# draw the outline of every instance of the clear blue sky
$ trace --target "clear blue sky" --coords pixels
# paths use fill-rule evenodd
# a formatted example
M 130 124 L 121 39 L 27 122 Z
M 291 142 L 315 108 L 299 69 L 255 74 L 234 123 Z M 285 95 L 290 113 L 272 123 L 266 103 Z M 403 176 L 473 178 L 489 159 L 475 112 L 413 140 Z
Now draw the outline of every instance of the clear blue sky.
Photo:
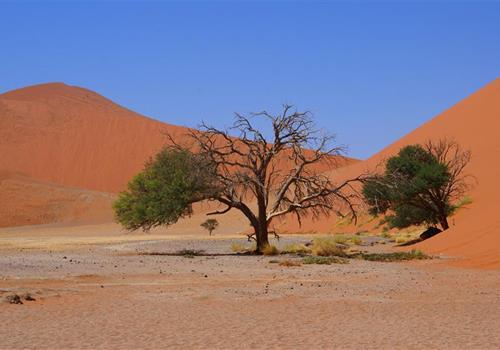
M 0 92 L 37 83 L 59 81 L 92 89 L 137 112 L 169 123 L 196 126 L 202 119 L 221 127 L 230 123 L 234 111 L 249 112 L 265 109 L 276 112 L 282 103 L 292 103 L 302 110 L 311 110 L 320 126 L 337 134 L 340 142 L 350 146 L 350 156 L 366 158 L 489 82 L 500 76 L 500 2 L 457 1 L 343 2 L 221 2 L 120 2 L 116 1 L 98 2 L 5 2 L 0 0 Z

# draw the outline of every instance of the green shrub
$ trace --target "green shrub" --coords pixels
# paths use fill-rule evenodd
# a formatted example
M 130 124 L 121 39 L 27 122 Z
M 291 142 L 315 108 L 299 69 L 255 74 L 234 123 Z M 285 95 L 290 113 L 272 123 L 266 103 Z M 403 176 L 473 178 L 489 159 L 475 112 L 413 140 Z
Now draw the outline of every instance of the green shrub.
M 473 201 L 471 197 L 469 196 L 464 196 L 463 198 L 458 201 L 458 202 L 454 204 L 454 207 L 457 209 L 461 208 L 470 204 L 472 204 Z
M 358 255 L 364 260 L 373 261 L 389 262 L 396 261 L 419 260 L 427 259 L 431 259 L 431 257 L 425 254 L 419 250 L 413 250 L 409 252 L 378 253 L 363 253 Z
M 142 229 L 147 231 L 154 227 L 162 225 L 167 226 L 176 223 L 179 219 L 192 214 L 192 203 L 211 197 L 218 190 L 214 185 L 216 180 L 215 167 L 207 158 L 199 154 L 195 154 L 185 150 L 179 150 L 174 147 L 166 146 L 156 156 L 148 161 L 141 172 L 129 182 L 127 190 L 120 193 L 113 204 L 116 219 L 122 226 L 128 230 Z
M 304 257 L 302 261 L 303 264 L 324 264 L 329 265 L 333 263 L 341 264 L 345 264 L 348 263 L 348 260 L 344 258 L 333 256 L 307 256 L 309 257 Z
M 219 226 L 219 222 L 215 219 L 207 219 L 207 220 L 203 222 L 200 226 L 204 228 L 208 231 L 210 236 L 214 230 Z

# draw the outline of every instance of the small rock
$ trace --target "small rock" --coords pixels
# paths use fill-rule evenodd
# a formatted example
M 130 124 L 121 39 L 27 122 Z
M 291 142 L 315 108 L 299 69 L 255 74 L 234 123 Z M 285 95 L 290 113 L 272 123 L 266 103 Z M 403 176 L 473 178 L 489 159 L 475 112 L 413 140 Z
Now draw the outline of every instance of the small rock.
M 23 303 L 19 295 L 15 294 L 11 294 L 13 295 L 8 295 L 6 298 L 7 302 L 9 302 L 11 304 L 23 304 Z
M 32 295 L 28 293 L 24 296 L 24 300 L 29 301 L 36 301 L 36 299 L 31 296 Z

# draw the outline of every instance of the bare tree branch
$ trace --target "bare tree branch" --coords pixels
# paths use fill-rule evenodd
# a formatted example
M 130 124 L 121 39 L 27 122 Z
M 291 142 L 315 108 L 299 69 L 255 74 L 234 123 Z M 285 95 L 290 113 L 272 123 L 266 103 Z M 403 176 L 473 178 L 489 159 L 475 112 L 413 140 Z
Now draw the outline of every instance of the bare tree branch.
M 343 156 L 345 149 L 335 144 L 335 136 L 323 134 L 315 128 L 310 112 L 297 112 L 291 105 L 284 105 L 281 113 L 274 115 L 264 111 L 248 115 L 236 114 L 232 127 L 226 130 L 220 130 L 203 123 L 198 130 L 190 130 L 189 137 L 194 143 L 193 150 L 202 154 L 214 164 L 219 191 L 211 199 L 225 204 L 227 208 L 209 213 L 213 215 L 226 213 L 232 208 L 240 210 L 248 219 L 253 228 L 259 250 L 268 243 L 269 225 L 274 218 L 289 214 L 296 215 L 300 223 L 303 216 L 311 215 L 315 218 L 332 213 L 340 213 L 344 207 L 355 219 L 356 211 L 353 199 L 358 195 L 350 183 L 363 180 L 361 176 L 338 185 L 321 173 L 337 167 L 337 160 Z M 269 139 L 254 124 L 254 119 L 262 119 L 270 123 L 272 133 Z M 257 210 L 252 211 L 247 203 L 256 201 Z

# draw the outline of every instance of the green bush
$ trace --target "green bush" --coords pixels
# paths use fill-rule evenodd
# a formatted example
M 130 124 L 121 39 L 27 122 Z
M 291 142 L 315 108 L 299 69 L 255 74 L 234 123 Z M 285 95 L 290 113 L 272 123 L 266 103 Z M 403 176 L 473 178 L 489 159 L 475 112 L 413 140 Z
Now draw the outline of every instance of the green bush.
M 201 156 L 185 151 L 170 147 L 166 147 L 156 155 L 154 159 L 149 160 L 142 171 L 129 182 L 127 191 L 121 192 L 113 205 L 116 220 L 125 228 L 131 230 L 139 229 L 148 230 L 156 226 L 173 224 L 180 218 L 190 215 L 192 211 L 191 204 L 210 197 L 218 191 L 216 183 L 215 171 L 212 164 Z
M 340 264 L 344 264 L 348 263 L 348 260 L 344 258 L 333 256 L 307 256 L 309 257 L 304 257 L 302 261 L 303 264 L 323 264 L 330 265 L 333 263 Z
M 364 260 L 373 261 L 389 262 L 396 261 L 419 260 L 427 259 L 431 259 L 431 257 L 425 254 L 419 250 L 413 250 L 409 252 L 403 252 L 381 253 L 363 253 L 358 255 Z

